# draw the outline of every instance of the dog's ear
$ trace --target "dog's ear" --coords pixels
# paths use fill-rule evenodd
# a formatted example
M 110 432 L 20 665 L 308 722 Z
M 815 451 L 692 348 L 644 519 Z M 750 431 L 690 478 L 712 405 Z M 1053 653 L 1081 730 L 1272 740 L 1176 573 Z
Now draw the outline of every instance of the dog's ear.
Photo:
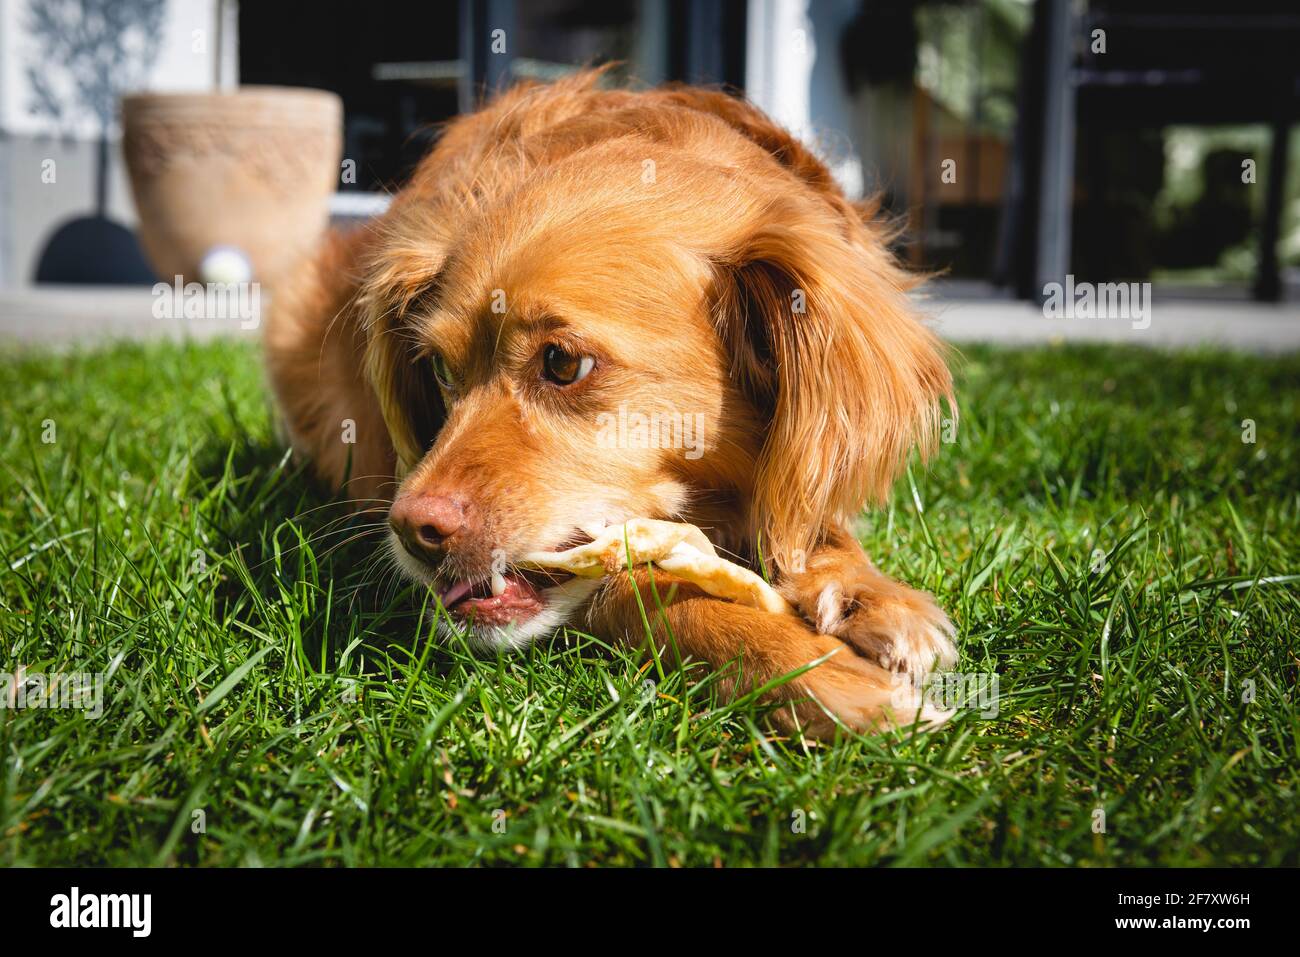
M 366 373 L 378 401 L 380 411 L 395 453 L 395 471 L 399 481 L 407 474 L 431 447 L 445 419 L 442 399 L 434 385 L 427 363 L 399 330 L 385 335 L 371 335 L 366 352 Z
M 394 451 L 375 396 L 357 360 L 366 343 L 362 310 L 357 306 L 363 231 L 327 233 L 317 254 L 277 285 L 264 336 L 264 351 L 282 422 L 296 451 L 311 462 L 313 472 L 334 491 L 341 491 L 363 510 L 393 493 Z
M 441 268 L 446 258 L 430 243 L 421 243 L 389 226 L 379 255 L 370 260 L 368 279 L 359 298 L 366 334 L 364 362 L 366 376 L 374 392 L 395 453 L 397 480 L 410 471 L 429 449 L 447 416 L 426 359 L 419 352 L 419 340 L 408 324 L 434 307 L 442 290 Z
M 395 453 L 395 471 L 399 482 L 419 461 L 432 445 L 446 417 L 441 397 L 434 384 L 428 362 L 416 348 L 416 342 L 405 327 L 404 307 L 382 309 L 371 306 L 369 332 L 365 356 L 366 375 L 377 399 L 379 408 Z
M 952 407 L 952 383 L 941 343 L 920 322 L 906 292 L 916 281 L 899 267 L 877 232 L 817 197 L 788 195 L 770 203 L 720 260 L 714 320 L 733 359 L 733 377 L 770 422 L 758 460 L 750 526 L 763 535 L 763 550 L 783 569 L 797 568 L 829 525 L 850 520 L 866 503 L 884 501 L 913 447 L 932 451 L 944 397 Z

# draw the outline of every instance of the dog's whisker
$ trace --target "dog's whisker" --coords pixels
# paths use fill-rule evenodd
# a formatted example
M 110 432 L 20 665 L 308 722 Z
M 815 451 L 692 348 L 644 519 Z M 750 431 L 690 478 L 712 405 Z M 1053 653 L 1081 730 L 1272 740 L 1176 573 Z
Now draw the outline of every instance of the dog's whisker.
M 323 537 L 352 529 L 379 527 L 387 522 L 375 522 L 359 523 L 355 522 L 356 514 L 332 519 L 304 536 L 303 540 L 304 544 L 313 544 Z
M 562 580 L 557 577 L 557 573 L 551 569 L 524 569 L 520 566 L 514 563 L 507 563 L 507 571 L 522 578 L 522 573 L 526 571 L 536 575 L 543 575 L 551 581 L 553 587 L 561 584 L 569 579 Z
M 344 534 L 360 531 L 354 537 L 335 544 L 316 557 L 323 561 L 340 548 L 360 539 L 380 533 L 388 527 L 386 523 L 374 523 L 360 528 L 352 527 L 331 530 L 315 534 L 292 546 L 281 553 L 280 559 L 292 555 L 302 546 L 312 547 L 332 535 Z M 256 571 L 276 561 L 276 557 L 272 556 L 248 566 L 249 571 Z
M 379 529 L 370 529 L 361 532 L 350 538 L 336 544 L 332 546 L 318 558 L 323 561 L 328 558 L 340 549 L 345 547 L 353 543 L 372 536 L 379 533 Z
M 358 596 L 364 591 L 378 595 L 382 593 L 386 581 L 396 567 L 386 549 L 376 549 L 363 564 L 356 584 L 341 594 L 349 603 L 349 611 L 354 606 Z
M 372 537 L 380 534 L 380 529 L 362 529 L 364 530 L 346 529 L 339 530 L 331 534 L 342 535 L 351 533 L 352 537 L 328 543 L 324 537 L 308 543 L 312 548 L 319 548 L 323 546 L 324 550 L 317 555 L 318 560 L 323 560 L 331 556 L 335 551 L 345 547 L 356 541 Z

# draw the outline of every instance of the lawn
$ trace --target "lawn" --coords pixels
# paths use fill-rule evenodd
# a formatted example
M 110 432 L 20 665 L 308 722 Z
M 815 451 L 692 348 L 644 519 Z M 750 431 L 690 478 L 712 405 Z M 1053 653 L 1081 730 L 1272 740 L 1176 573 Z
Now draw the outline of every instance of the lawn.
M 1300 662 L 1300 357 L 1269 359 L 1092 348 L 967 349 L 959 375 L 961 426 L 930 469 L 915 467 L 887 509 L 863 516 L 861 538 L 887 572 L 936 593 L 959 625 L 962 672 L 998 678 L 997 715 L 966 710 L 940 731 L 857 738 L 826 747 L 765 735 L 754 705 L 719 702 L 705 673 L 667 674 L 574 632 L 514 657 L 484 658 L 429 642 L 431 610 L 375 558 L 374 537 L 312 488 L 276 439 L 256 351 L 228 345 L 123 347 L 71 355 L 32 354 L 0 359 L 0 672 L 101 676 L 102 714 L 93 707 L 0 709 L 0 864 L 325 865 L 497 864 L 552 865 L 1109 865 L 1300 864 L 1297 674 Z

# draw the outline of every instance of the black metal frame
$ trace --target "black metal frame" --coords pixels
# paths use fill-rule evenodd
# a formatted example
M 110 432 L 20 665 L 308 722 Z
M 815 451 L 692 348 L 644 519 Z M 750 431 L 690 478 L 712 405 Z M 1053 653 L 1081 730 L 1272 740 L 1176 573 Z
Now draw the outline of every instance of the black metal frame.
M 1021 298 L 1040 298 L 1044 282 L 1061 280 L 1071 265 L 1071 220 L 1076 136 L 1084 131 L 1181 123 L 1266 122 L 1273 129 L 1257 271 L 1252 294 L 1261 301 L 1278 301 L 1283 295 L 1277 251 L 1285 192 L 1290 128 L 1300 116 L 1300 12 L 1274 0 L 1240 0 L 1229 13 L 1189 10 L 1143 12 L 1161 6 L 1153 2 L 1093 3 L 1085 17 L 1073 17 L 1070 0 L 1038 0 L 1021 70 L 1021 110 L 1013 145 L 1011 178 L 1004 205 L 995 281 L 1012 286 Z M 1092 29 L 1106 29 L 1112 46 L 1105 56 L 1087 54 Z M 1117 49 L 1114 41 L 1122 36 L 1127 41 Z

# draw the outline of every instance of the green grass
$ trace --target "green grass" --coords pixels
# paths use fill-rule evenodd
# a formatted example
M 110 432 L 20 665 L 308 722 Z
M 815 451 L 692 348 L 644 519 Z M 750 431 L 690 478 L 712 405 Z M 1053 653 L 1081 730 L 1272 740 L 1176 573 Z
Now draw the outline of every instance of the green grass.
M 962 671 L 998 674 L 1001 695 L 995 719 L 966 711 L 939 732 L 859 738 L 820 748 L 764 735 L 753 707 L 720 704 L 704 673 L 660 675 L 588 637 L 569 633 L 517 657 L 485 658 L 431 644 L 421 597 L 384 576 L 366 540 L 339 547 L 354 532 L 290 464 L 276 439 L 255 351 L 221 345 L 123 347 L 77 355 L 29 355 L 0 362 L 0 672 L 105 674 L 103 713 L 36 708 L 0 710 L 0 864 L 729 864 L 955 864 L 1087 865 L 1300 863 L 1296 689 L 1300 624 L 1300 360 L 1099 349 L 968 350 L 960 377 L 961 431 L 932 468 L 900 484 L 891 507 L 863 518 L 862 539 L 887 572 L 936 593 L 959 625 Z M 1256 422 L 1256 443 L 1242 443 L 1242 419 Z

